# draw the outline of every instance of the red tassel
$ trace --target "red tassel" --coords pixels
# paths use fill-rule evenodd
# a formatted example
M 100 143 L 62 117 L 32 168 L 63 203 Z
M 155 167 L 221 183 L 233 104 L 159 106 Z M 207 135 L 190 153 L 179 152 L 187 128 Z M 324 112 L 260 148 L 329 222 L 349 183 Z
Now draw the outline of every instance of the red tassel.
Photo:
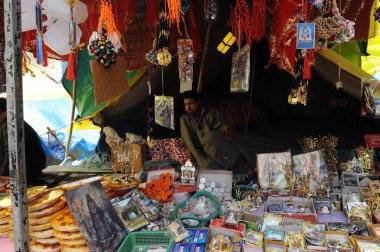
M 66 77 L 67 80 L 75 80 L 76 78 L 76 67 L 75 52 L 72 50 L 71 49 L 69 56 L 67 72 Z
M 254 0 L 253 3 L 252 13 L 253 35 L 253 40 L 258 42 L 265 36 L 266 18 L 266 1 L 264 0 Z
M 306 79 L 310 79 L 312 78 L 311 73 L 311 63 L 309 58 L 309 54 L 307 52 L 304 57 L 304 61 L 303 74 L 303 78 L 301 79 L 308 80 Z
M 147 21 L 150 26 L 153 26 L 159 22 L 159 14 L 160 10 L 159 1 L 157 0 L 147 0 L 147 11 L 146 9 L 147 15 Z

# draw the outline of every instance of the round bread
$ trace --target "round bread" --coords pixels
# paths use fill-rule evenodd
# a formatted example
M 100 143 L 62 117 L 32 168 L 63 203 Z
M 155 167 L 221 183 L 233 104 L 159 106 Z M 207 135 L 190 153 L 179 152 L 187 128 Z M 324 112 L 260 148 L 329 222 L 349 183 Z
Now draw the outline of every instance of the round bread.
M 63 232 L 72 232 L 79 231 L 79 228 L 74 219 L 72 216 L 73 215 L 68 215 L 61 214 L 57 216 L 52 220 L 52 227 L 56 230 Z
M 34 239 L 40 239 L 53 237 L 54 235 L 53 229 L 47 229 L 47 230 L 32 232 L 31 231 L 29 235 Z
M 59 243 L 62 245 L 77 246 L 81 246 L 86 245 L 86 241 L 83 239 L 58 239 Z
M 36 186 L 28 189 L 27 190 L 28 203 L 32 203 L 35 200 L 41 197 L 44 193 L 47 187 L 48 186 Z
M 37 218 L 29 218 L 29 224 L 32 225 L 39 225 L 43 224 L 50 223 L 50 221 L 58 215 L 63 213 L 67 213 L 67 211 L 69 211 L 68 207 L 64 207 L 64 208 L 55 213 L 51 215 Z
M 0 226 L 5 224 L 9 224 L 8 218 L 4 218 L 0 219 Z
M 32 232 L 41 231 L 49 229 L 53 228 L 52 227 L 50 222 L 47 223 L 39 225 L 31 225 L 29 226 L 29 230 Z
M 92 177 L 76 181 L 62 185 L 61 188 L 63 190 L 70 190 L 84 185 L 87 184 L 103 179 L 102 178 L 101 176 L 95 176 L 93 177 Z
M 50 206 L 49 207 L 38 210 L 31 212 L 29 212 L 29 216 L 33 218 L 42 217 L 46 216 L 51 215 L 62 209 L 62 208 L 66 206 L 66 201 L 63 197 L 62 200 L 61 200 Z
M 48 238 L 34 238 L 32 239 L 39 243 L 46 245 L 52 245 L 59 244 L 59 242 L 57 238 L 55 237 L 52 237 Z
M 10 195 L 6 196 L 4 198 L 0 199 L 0 209 L 5 208 L 10 208 L 12 206 L 11 197 Z
M 85 245 L 79 246 L 75 246 L 61 245 L 61 252 L 88 252 L 89 250 L 87 246 Z
M 6 225 L 0 225 L 0 233 L 9 232 L 10 230 L 10 225 L 8 224 L 4 224 Z
M 6 218 L 6 217 L 10 215 L 10 211 L 4 208 L 5 209 L 0 209 L 0 219 Z
M 28 210 L 31 212 L 33 212 L 50 206 L 54 204 L 60 200 L 63 195 L 63 191 L 61 190 L 53 190 L 51 191 L 46 193 L 41 197 L 36 200 L 28 206 Z
M 83 236 L 80 231 L 76 232 L 63 232 L 55 230 L 54 231 L 54 235 L 59 239 L 66 240 L 70 240 L 83 239 Z
M 30 251 L 33 252 L 57 252 L 61 251 L 60 246 L 59 244 L 51 245 L 46 245 L 32 241 L 31 240 L 30 247 Z

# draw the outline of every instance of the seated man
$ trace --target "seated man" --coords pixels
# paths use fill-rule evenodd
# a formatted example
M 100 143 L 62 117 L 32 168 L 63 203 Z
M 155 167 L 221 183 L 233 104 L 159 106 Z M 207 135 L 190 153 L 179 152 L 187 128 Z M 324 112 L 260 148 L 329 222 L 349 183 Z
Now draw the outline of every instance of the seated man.
M 180 120 L 181 132 L 181 136 L 191 154 L 195 159 L 200 169 L 219 169 L 230 170 L 236 173 L 247 173 L 252 174 L 249 163 L 243 151 L 232 136 L 230 129 L 221 111 L 215 108 L 208 109 L 202 106 L 201 102 L 197 93 L 193 91 L 187 91 L 183 93 L 186 114 L 182 116 Z
M 37 133 L 28 123 L 24 122 L 24 130 L 25 138 L 24 136 L 25 146 L 25 165 L 26 169 L 27 181 L 28 184 L 33 185 L 37 183 L 37 178 L 41 175 L 46 163 L 46 157 Z M 0 98 L 0 176 L 9 176 L 9 163 L 8 142 L 7 119 L 6 102 L 6 98 Z

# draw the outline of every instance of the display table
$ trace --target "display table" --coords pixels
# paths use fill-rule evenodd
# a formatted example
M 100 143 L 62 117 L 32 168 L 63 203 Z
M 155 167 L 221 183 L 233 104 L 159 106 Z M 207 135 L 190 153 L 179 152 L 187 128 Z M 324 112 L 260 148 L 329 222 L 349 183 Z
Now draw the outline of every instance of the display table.
M 14 241 L 12 239 L 8 238 L 0 238 L 0 249 L 1 247 L 0 251 L 3 252 L 13 252 L 14 250 Z

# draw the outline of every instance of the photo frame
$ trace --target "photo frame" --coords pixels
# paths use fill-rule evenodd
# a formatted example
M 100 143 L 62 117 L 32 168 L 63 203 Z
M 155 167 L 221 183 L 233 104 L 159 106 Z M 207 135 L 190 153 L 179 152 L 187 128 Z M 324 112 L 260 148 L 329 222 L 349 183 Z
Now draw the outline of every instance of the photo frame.
M 287 174 L 287 170 L 291 164 L 291 155 L 290 150 L 286 152 L 257 154 L 257 163 L 259 179 L 260 185 L 263 190 L 281 190 L 287 187 L 287 180 L 286 178 Z
M 297 23 L 297 49 L 314 49 L 315 47 L 315 23 Z
M 310 176 L 319 180 L 327 176 L 326 172 L 322 172 L 325 163 L 322 151 L 312 151 L 314 152 L 309 152 L 297 155 L 292 156 L 292 160 L 294 167 L 294 172 L 296 175 L 303 176 Z
M 111 251 L 116 251 L 121 243 L 124 239 L 126 234 L 126 228 L 113 207 L 100 182 L 101 181 L 96 181 L 64 192 L 70 210 L 88 246 L 90 251 L 98 252 Z

